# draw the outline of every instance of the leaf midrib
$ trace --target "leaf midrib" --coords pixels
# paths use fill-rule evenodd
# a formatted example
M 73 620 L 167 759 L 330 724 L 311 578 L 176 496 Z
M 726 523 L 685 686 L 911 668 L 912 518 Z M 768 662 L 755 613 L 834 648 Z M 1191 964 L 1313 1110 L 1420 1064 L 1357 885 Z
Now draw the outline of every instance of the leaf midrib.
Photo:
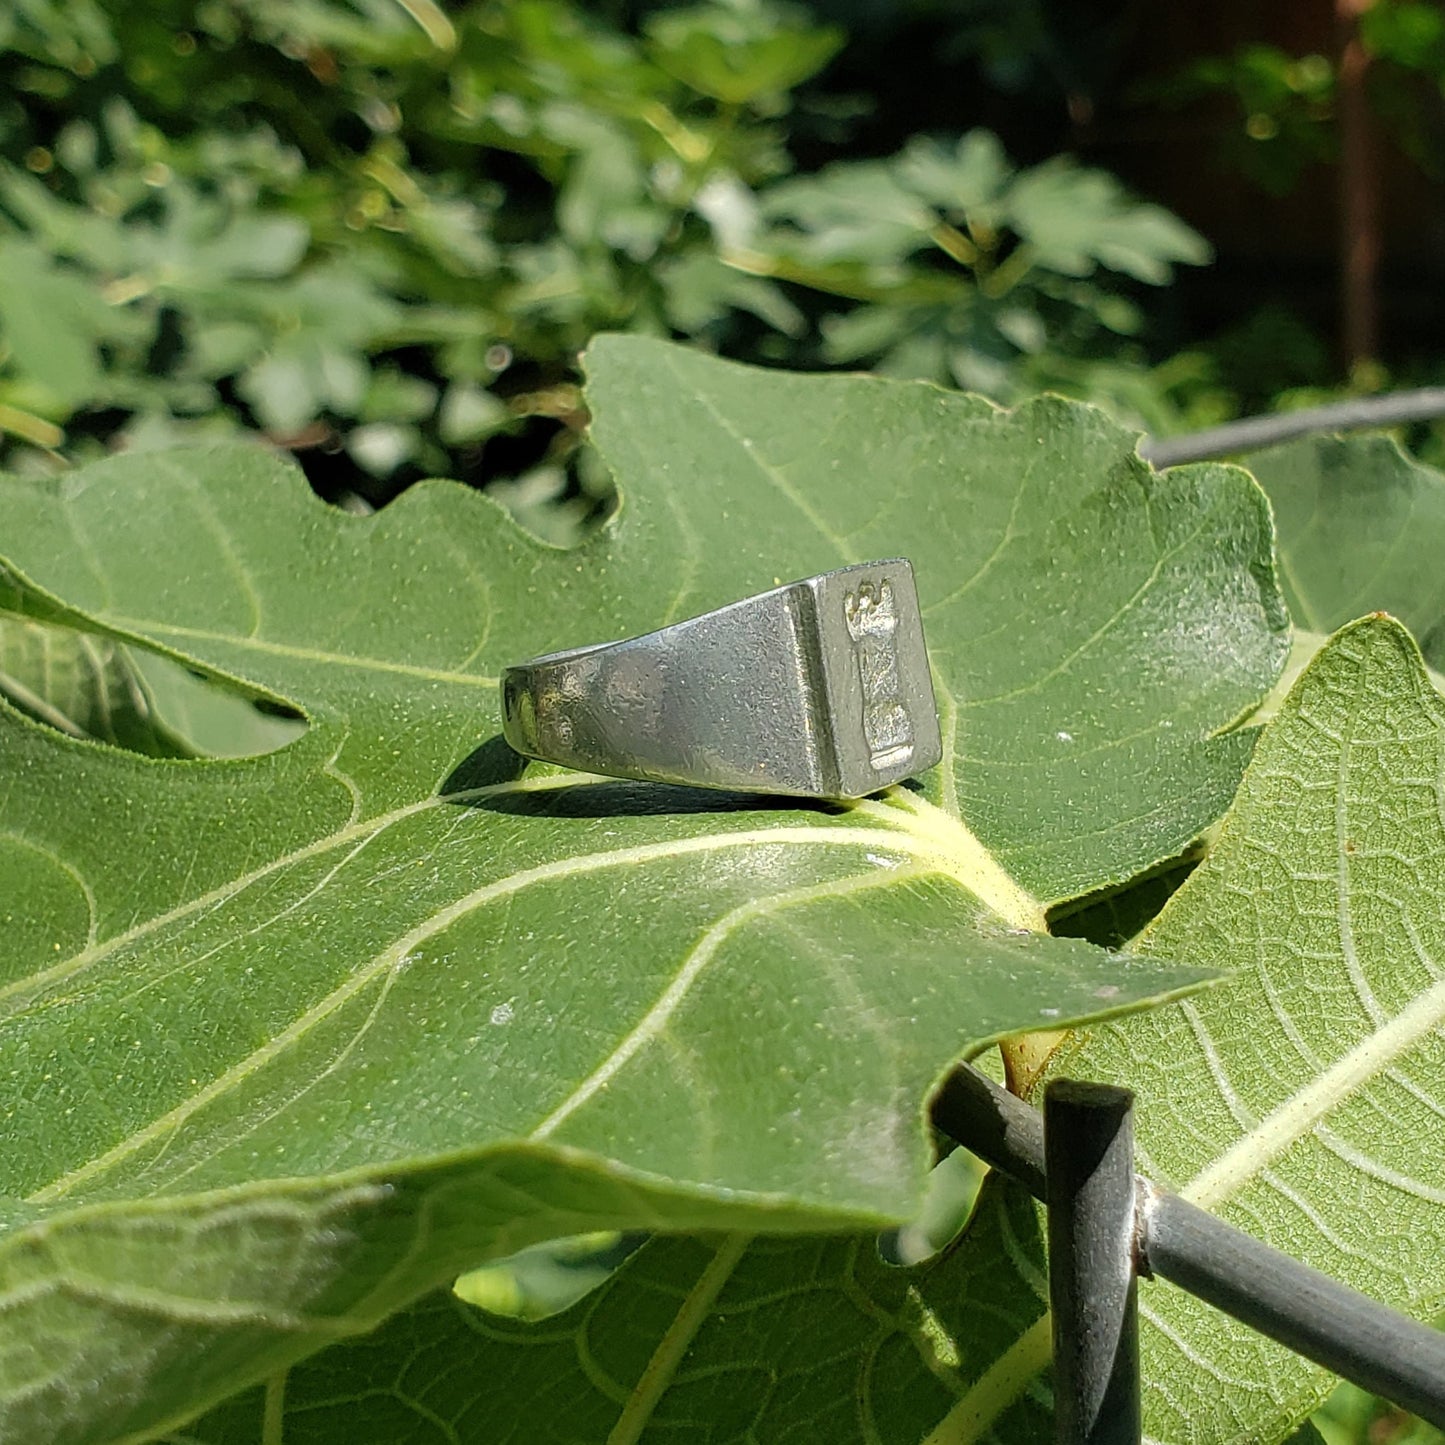
M 1275 1108 L 1181 1189 L 1182 1196 L 1207 1209 L 1228 1199 L 1313 1128 L 1325 1115 L 1445 1022 L 1445 979 L 1441 979 L 1312 1079 L 1310 1083 Z
M 319 664 L 409 677 L 495 691 L 499 684 L 499 678 L 457 671 L 277 642 L 251 635 L 190 627 L 175 623 L 111 613 L 97 614 L 97 621 L 122 633 L 132 642 L 163 641 L 167 635 L 197 641 L 216 642 L 239 649 Z
M 435 807 L 472 805 L 498 797 L 562 790 L 608 781 L 595 775 L 579 773 L 515 780 L 444 795 L 434 795 L 385 813 L 362 819 L 314 840 L 105 940 L 91 945 L 39 972 L 0 987 L 0 1004 L 13 999 L 9 1013 L 25 1007 L 38 991 L 70 977 L 128 945 L 201 910 L 225 904 L 247 888 L 282 869 L 322 855 L 357 839 L 367 844 L 391 826 Z M 888 846 L 898 846 L 898 838 L 915 838 L 914 854 L 936 858 L 940 868 L 1011 925 L 1045 932 L 1044 908 L 1013 879 L 958 817 L 906 789 L 892 788 L 883 796 L 888 800 L 862 799 L 848 809 L 875 817 L 892 830 Z M 835 825 L 828 830 L 833 842 L 869 841 L 863 829 Z M 780 826 L 769 830 L 769 842 L 799 838 L 798 826 Z
M 831 898 L 850 897 L 873 888 L 892 887 L 930 875 L 930 869 L 918 866 L 900 870 L 881 870 L 872 874 L 854 874 L 832 882 L 790 890 L 749 901 L 731 910 L 709 928 L 685 956 L 667 986 L 642 1017 L 598 1065 L 531 1131 L 530 1138 L 543 1139 L 554 1133 L 558 1127 L 600 1092 L 650 1043 L 658 1039 L 716 953 L 739 928 L 754 920 L 767 918 L 784 910 Z
M 39 972 L 0 987 L 0 1003 L 19 997 L 9 1012 L 25 1007 L 40 989 L 61 982 L 126 946 L 206 908 L 222 906 L 251 886 L 284 868 L 301 863 L 359 839 L 368 842 L 398 822 L 439 806 L 476 804 L 494 796 L 546 791 L 577 784 L 572 777 L 552 777 L 530 780 L 519 780 L 444 795 L 433 795 L 391 811 L 351 823 L 341 829 L 318 838 L 104 940 L 93 944 Z
M 383 992 L 366 1023 L 346 1046 L 351 1049 L 366 1030 L 407 957 L 422 944 L 478 908 L 531 886 L 604 869 L 731 847 L 746 847 L 783 841 L 828 846 L 859 844 L 900 849 L 901 831 L 804 827 L 750 830 L 660 842 L 566 858 L 515 873 L 473 891 L 436 912 L 374 956 L 278 1034 L 175 1107 L 102 1154 L 27 1197 L 28 1203 L 49 1203 L 134 1154 L 151 1139 L 178 1128 L 202 1108 L 227 1093 L 299 1041 L 373 983 L 381 979 Z
M 686 1353 L 751 1242 L 752 1236 L 740 1232 L 726 1236 L 683 1300 L 649 1360 L 607 1438 L 606 1445 L 635 1445 L 644 1433 L 660 1400 L 669 1388 Z

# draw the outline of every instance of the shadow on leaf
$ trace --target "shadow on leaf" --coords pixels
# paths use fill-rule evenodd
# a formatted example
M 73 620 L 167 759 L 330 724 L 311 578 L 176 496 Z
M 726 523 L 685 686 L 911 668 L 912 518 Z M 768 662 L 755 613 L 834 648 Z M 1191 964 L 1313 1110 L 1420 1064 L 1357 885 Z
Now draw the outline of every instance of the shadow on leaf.
M 580 773 L 575 784 L 527 792 L 477 794 L 519 778 L 528 763 L 497 734 L 467 756 L 444 781 L 439 795 L 460 805 L 515 816 L 563 818 L 688 815 L 750 811 L 810 811 L 834 816 L 845 812 L 847 806 L 818 799 L 701 788 L 633 780 L 584 781 Z

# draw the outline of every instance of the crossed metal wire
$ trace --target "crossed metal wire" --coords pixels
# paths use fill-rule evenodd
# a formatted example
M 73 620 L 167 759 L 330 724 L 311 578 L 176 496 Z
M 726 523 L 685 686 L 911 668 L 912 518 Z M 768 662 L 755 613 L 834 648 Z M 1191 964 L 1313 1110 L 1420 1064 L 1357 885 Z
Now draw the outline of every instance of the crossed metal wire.
M 940 1130 L 1010 1176 L 1047 1205 L 1057 1445 L 1138 1445 L 1142 1437 L 1136 1291 L 1139 1274 L 1163 1278 L 1375 1394 L 1445 1429 L 1445 1334 L 1414 1321 L 1142 1179 L 1134 1171 L 1132 1095 L 1127 1089 L 1060 1079 L 1047 1086 L 1042 1114 L 966 1065 L 953 1073 L 934 1102 L 933 1120 Z

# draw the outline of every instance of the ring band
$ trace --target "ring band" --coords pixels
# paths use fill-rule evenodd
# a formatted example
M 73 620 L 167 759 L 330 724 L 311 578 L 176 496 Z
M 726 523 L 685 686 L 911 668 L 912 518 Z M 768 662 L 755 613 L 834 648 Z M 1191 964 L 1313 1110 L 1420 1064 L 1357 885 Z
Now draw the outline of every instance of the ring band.
M 937 764 L 942 754 L 940 733 L 912 566 L 896 558 L 854 566 L 788 584 L 633 639 L 548 654 L 506 669 L 501 681 L 504 737 L 513 750 L 535 759 L 611 776 L 705 787 L 841 799 L 858 798 Z

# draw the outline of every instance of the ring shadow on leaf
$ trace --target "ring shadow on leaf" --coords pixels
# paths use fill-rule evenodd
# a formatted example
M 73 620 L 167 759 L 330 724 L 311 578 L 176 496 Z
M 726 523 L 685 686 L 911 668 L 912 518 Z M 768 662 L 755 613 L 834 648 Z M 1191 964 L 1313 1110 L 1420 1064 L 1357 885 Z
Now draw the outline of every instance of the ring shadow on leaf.
M 440 797 L 454 799 L 466 806 L 474 806 L 476 800 L 461 795 L 514 781 L 520 777 L 529 761 L 512 749 L 501 734 L 496 734 L 480 745 L 459 762 L 443 782 L 438 791 Z
M 530 761 L 513 751 L 500 734 L 482 744 L 457 765 L 443 783 L 438 794 L 461 805 L 516 816 L 560 818 L 583 818 L 698 815 L 756 810 L 804 810 L 834 816 L 847 812 L 847 805 L 819 799 L 702 788 L 634 780 L 579 781 L 575 785 L 522 793 L 476 796 L 477 791 L 518 779 Z

